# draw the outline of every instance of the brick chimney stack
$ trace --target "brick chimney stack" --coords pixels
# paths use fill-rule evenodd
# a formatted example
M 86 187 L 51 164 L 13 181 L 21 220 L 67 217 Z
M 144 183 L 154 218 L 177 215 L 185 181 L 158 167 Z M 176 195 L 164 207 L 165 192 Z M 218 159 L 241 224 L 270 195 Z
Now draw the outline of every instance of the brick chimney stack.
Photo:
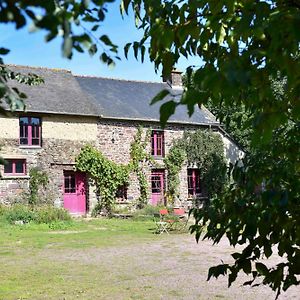
M 173 88 L 182 88 L 182 73 L 181 71 L 177 69 L 173 69 L 170 75 L 171 76 L 167 78 L 165 77 L 163 78 L 163 82 L 165 82 Z

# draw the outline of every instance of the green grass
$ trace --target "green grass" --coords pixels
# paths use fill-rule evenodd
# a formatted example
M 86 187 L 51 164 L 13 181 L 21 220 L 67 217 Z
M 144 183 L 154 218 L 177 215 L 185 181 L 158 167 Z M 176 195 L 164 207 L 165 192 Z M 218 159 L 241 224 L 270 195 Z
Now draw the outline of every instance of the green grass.
M 99 271 L 99 264 L 93 264 L 93 257 L 86 259 L 85 254 L 87 250 L 95 255 L 103 250 L 115 247 L 119 249 L 126 245 L 132 245 L 144 242 L 151 242 L 159 237 L 153 234 L 155 228 L 153 222 L 149 221 L 143 222 L 129 220 L 107 219 L 100 219 L 96 220 L 76 220 L 63 230 L 51 230 L 47 224 L 9 225 L 5 222 L 0 223 L 0 299 L 68 299 L 79 298 L 88 299 L 97 298 L 96 291 L 102 286 L 101 293 L 108 296 L 120 293 L 120 285 L 109 282 L 110 276 L 103 276 L 103 273 L 110 274 L 110 261 L 103 262 Z M 122 278 L 123 274 L 118 280 L 125 282 L 131 278 L 129 273 L 127 278 Z M 89 296 L 82 296 L 89 290 Z M 118 264 L 125 263 L 118 259 Z M 74 263 L 72 254 L 76 259 Z

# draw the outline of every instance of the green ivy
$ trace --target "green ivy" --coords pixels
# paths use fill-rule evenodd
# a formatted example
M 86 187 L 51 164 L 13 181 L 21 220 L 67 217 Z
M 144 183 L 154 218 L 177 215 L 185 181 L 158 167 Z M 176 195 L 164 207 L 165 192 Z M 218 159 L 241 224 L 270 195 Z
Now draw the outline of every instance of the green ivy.
M 130 148 L 131 164 L 131 169 L 136 175 L 139 182 L 140 195 L 137 202 L 137 208 L 143 208 L 147 204 L 149 196 L 149 185 L 145 171 L 145 167 L 150 163 L 154 163 L 153 159 L 147 148 L 149 144 L 151 131 L 148 129 L 143 140 L 143 127 L 139 126 L 138 129 Z
M 179 191 L 178 187 L 180 182 L 179 173 L 185 160 L 186 160 L 186 152 L 181 142 L 182 141 L 176 141 L 172 146 L 169 151 L 168 155 L 165 157 L 164 162 L 167 172 L 167 184 L 168 188 L 167 193 L 167 197 L 168 201 L 172 204 L 174 204 L 175 199 L 179 197 Z
M 49 180 L 47 173 L 43 171 L 36 167 L 30 169 L 29 174 L 30 178 L 29 181 L 29 191 L 28 202 L 30 205 L 34 205 L 38 203 L 38 194 L 40 187 L 44 187 L 48 184 Z
M 101 152 L 89 145 L 87 145 L 82 149 L 80 153 L 76 158 L 76 169 L 80 171 L 88 173 L 91 179 L 96 187 L 96 194 L 100 196 L 100 201 L 98 205 L 99 210 L 105 209 L 109 215 L 112 211 L 115 200 L 116 193 L 118 188 L 123 185 L 128 183 L 129 171 L 130 169 L 128 165 L 120 165 L 113 162 L 104 156 Z
M 180 182 L 178 175 L 184 162 L 187 161 L 189 166 L 196 166 L 201 171 L 200 176 L 208 196 L 210 198 L 214 195 L 220 193 L 225 185 L 227 180 L 226 171 L 226 164 L 224 154 L 224 146 L 220 136 L 210 130 L 200 130 L 202 129 L 192 132 L 185 132 L 182 138 L 175 141 L 170 149 L 170 150 L 164 161 L 167 170 L 168 198 L 173 202 L 179 195 L 178 187 Z

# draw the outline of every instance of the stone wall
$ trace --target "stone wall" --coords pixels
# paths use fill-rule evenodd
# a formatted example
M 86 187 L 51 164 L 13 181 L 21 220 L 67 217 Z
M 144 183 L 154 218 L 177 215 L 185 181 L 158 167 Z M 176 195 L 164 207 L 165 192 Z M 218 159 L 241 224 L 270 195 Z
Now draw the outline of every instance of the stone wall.
M 53 116 L 49 115 L 42 118 L 42 147 L 36 147 L 20 146 L 18 137 L 19 135 L 19 118 L 0 118 L 1 129 L 0 142 L 0 156 L 9 159 L 26 159 L 26 166 L 27 174 L 32 167 L 37 167 L 47 172 L 49 179 L 49 183 L 46 189 L 42 189 L 41 198 L 44 202 L 53 203 L 57 206 L 63 206 L 63 170 L 73 170 L 75 163 L 75 157 L 79 154 L 80 150 L 84 145 L 89 144 L 95 145 L 97 133 L 97 118 L 87 118 L 67 116 Z M 20 177 L 3 176 L 3 166 L 0 166 L 0 172 L 2 176 L 0 183 L 0 203 L 6 203 L 20 200 L 28 190 L 29 176 L 18 176 Z M 93 189 L 89 187 L 90 201 L 95 201 L 95 197 L 92 193 Z M 92 202 L 89 206 L 93 206 Z
M 100 120 L 98 123 L 97 147 L 105 156 L 117 163 L 126 164 L 130 163 L 130 146 L 133 141 L 139 126 L 143 126 L 143 136 L 146 135 L 147 130 L 160 129 L 158 124 L 147 122 L 126 121 L 104 120 Z M 186 125 L 168 125 L 164 130 L 165 151 L 165 155 L 167 155 L 171 146 L 175 140 L 181 138 L 185 130 L 196 130 L 198 127 Z M 139 196 L 139 185 L 136 177 L 132 174 L 130 178 L 130 185 L 128 188 L 128 201 L 135 201 Z M 181 179 L 179 188 L 180 192 L 180 199 L 182 200 L 187 199 L 188 192 L 187 189 L 187 166 L 184 165 L 180 174 Z M 156 157 L 155 160 L 156 164 L 145 169 L 149 183 L 149 195 L 151 198 L 151 188 L 150 184 L 151 180 L 151 169 L 155 168 L 164 169 L 163 158 Z M 150 139 L 147 151 L 151 151 Z
M 139 126 L 143 126 L 143 133 L 145 137 L 147 130 L 155 129 L 159 129 L 159 125 L 149 122 L 125 121 L 108 120 L 92 118 L 56 115 L 54 116 L 48 115 L 42 118 L 42 147 L 28 147 L 19 145 L 19 122 L 18 118 L 0 118 L 0 124 L 1 128 L 0 137 L 0 157 L 17 159 L 20 158 L 26 159 L 27 165 L 27 171 L 31 168 L 35 166 L 47 172 L 49 177 L 50 182 L 47 188 L 42 191 L 42 198 L 58 206 L 63 206 L 63 174 L 64 170 L 74 170 L 75 158 L 79 153 L 81 148 L 86 144 L 90 144 L 96 147 L 107 157 L 117 163 L 126 164 L 130 163 L 130 146 L 133 141 Z M 11 202 L 13 197 L 18 198 L 23 198 L 23 193 L 28 190 L 29 176 L 23 176 L 18 178 L 10 177 L 0 179 L 0 202 Z M 165 154 L 167 155 L 174 140 L 182 137 L 184 130 L 196 130 L 198 127 L 187 125 L 169 125 L 164 129 Z M 139 196 L 139 185 L 135 174 L 130 174 L 130 184 L 127 192 L 128 202 L 134 202 Z M 182 203 L 186 200 L 188 195 L 187 172 L 187 165 L 184 165 L 180 173 L 180 199 Z M 147 166 L 145 170 L 149 183 L 149 202 L 151 195 L 151 170 L 156 168 L 164 169 L 163 158 L 155 158 L 155 164 Z M 233 153 L 237 153 L 238 149 L 229 138 L 222 135 L 225 146 L 224 150 L 227 155 L 230 155 L 230 160 L 234 160 Z M 94 188 L 89 182 L 88 191 L 88 204 L 90 212 L 97 202 L 97 198 L 94 192 Z M 150 152 L 151 145 L 150 139 L 146 150 Z M 3 176 L 3 166 L 0 166 L 0 171 Z

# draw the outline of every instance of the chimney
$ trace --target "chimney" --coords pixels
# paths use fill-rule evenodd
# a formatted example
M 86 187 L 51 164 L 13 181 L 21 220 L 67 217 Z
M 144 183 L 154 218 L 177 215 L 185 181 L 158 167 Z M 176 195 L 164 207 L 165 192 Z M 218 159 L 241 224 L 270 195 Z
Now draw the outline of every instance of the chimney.
M 177 69 L 173 69 L 169 77 L 163 77 L 163 82 L 166 82 L 170 87 L 175 88 L 182 88 L 182 73 L 181 71 Z

